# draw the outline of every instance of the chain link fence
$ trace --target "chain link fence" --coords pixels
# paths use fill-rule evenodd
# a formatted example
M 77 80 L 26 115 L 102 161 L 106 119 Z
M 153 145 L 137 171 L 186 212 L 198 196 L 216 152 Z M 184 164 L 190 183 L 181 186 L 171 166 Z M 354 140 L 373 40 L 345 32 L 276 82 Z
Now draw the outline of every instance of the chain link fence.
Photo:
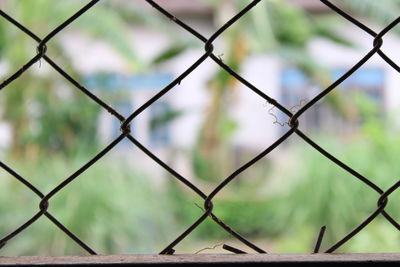
M 113 149 L 117 144 L 126 139 L 139 149 L 183 184 L 204 200 L 204 213 L 189 227 L 162 250 L 159 254 L 173 254 L 175 246 L 181 242 L 209 217 L 221 228 L 255 252 L 260 253 L 268 253 L 264 249 L 250 241 L 230 227 L 213 212 L 213 199 L 224 190 L 226 186 L 234 180 L 244 171 L 266 156 L 288 139 L 294 135 L 298 136 L 310 146 L 334 163 L 338 167 L 346 171 L 361 183 L 375 191 L 377 207 L 367 218 L 360 218 L 361 223 L 350 232 L 328 248 L 325 252 L 332 253 L 347 242 L 368 225 L 379 215 L 383 215 L 389 224 L 400 231 L 400 224 L 385 210 L 391 195 L 400 185 L 400 181 L 396 182 L 389 188 L 382 188 L 325 150 L 300 130 L 299 118 L 319 101 L 324 98 L 366 63 L 373 55 L 378 55 L 399 73 L 400 67 L 381 50 L 385 35 L 395 27 L 400 21 L 400 16 L 379 32 L 374 31 L 344 11 L 327 0 L 320 0 L 327 6 L 345 19 L 349 21 L 371 36 L 372 48 L 365 56 L 336 81 L 295 112 L 289 110 L 255 86 L 224 63 L 217 55 L 213 54 L 213 43 L 229 28 L 240 20 L 246 13 L 250 12 L 261 0 L 252 1 L 243 9 L 210 36 L 206 37 L 170 13 L 155 1 L 146 0 L 147 3 L 157 10 L 160 14 L 170 19 L 171 23 L 181 28 L 204 44 L 204 54 L 172 82 L 160 90 L 148 101 L 126 117 L 120 114 L 103 100 L 91 92 L 72 77 L 59 65 L 46 54 L 48 42 L 54 38 L 69 25 L 96 5 L 101 0 L 92 0 L 75 14 L 61 24 L 42 39 L 29 30 L 29 25 L 23 25 L 0 9 L 0 14 L 4 20 L 8 21 L 10 27 L 16 27 L 38 43 L 36 55 L 12 75 L 1 83 L 0 90 L 6 90 L 8 85 L 18 78 L 34 64 L 43 59 L 76 88 L 120 121 L 120 135 L 99 153 L 48 193 L 43 193 L 15 170 L 0 161 L 0 167 L 24 185 L 41 199 L 37 213 L 31 218 L 5 236 L 0 239 L 0 248 L 36 222 L 39 218 L 44 216 L 66 234 L 84 250 L 91 254 L 96 254 L 95 250 L 72 232 L 48 211 L 52 198 Z M 197 186 L 181 175 L 130 134 L 130 125 L 136 117 L 172 90 L 186 78 L 208 58 L 212 59 L 218 65 L 250 90 L 282 112 L 287 115 L 287 123 L 290 129 L 271 145 L 255 157 L 236 170 L 215 187 L 209 195 L 205 193 Z M 313 252 L 318 253 L 324 235 L 325 227 L 322 227 Z M 224 244 L 224 249 L 238 254 L 246 252 Z

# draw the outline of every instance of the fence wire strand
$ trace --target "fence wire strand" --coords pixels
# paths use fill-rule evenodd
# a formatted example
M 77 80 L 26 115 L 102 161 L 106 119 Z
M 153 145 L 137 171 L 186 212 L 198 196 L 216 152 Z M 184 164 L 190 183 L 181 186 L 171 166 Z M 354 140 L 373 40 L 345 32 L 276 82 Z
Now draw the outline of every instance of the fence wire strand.
M 306 103 L 301 104 L 298 108 L 289 110 L 276 100 L 269 96 L 243 77 L 222 61 L 221 56 L 213 53 L 213 43 L 228 29 L 254 8 L 261 0 L 252 1 L 208 38 L 172 14 L 153 0 L 146 0 L 155 10 L 169 19 L 171 23 L 181 28 L 204 44 L 204 54 L 200 57 L 188 68 L 172 82 L 162 89 L 149 100 L 126 117 L 119 113 L 99 97 L 91 92 L 71 76 L 47 55 L 47 43 L 77 19 L 93 8 L 101 0 L 92 0 L 73 15 L 62 23 L 42 39 L 35 35 L 28 27 L 23 25 L 0 9 L 0 16 L 10 24 L 16 27 L 37 43 L 37 54 L 0 84 L 0 90 L 5 90 L 8 85 L 17 79 L 34 64 L 43 59 L 58 73 L 77 89 L 121 122 L 121 134 L 93 158 L 51 190 L 47 195 L 42 192 L 17 172 L 0 160 L 0 167 L 25 186 L 40 198 L 39 209 L 31 218 L 0 239 L 0 250 L 8 242 L 37 221 L 40 217 L 44 216 L 74 241 L 78 245 L 90 254 L 96 254 L 95 250 L 74 234 L 48 211 L 52 198 L 91 167 L 100 159 L 112 150 L 117 144 L 126 139 L 169 173 L 176 179 L 203 199 L 204 204 L 203 214 L 191 225 L 162 250 L 159 254 L 173 254 L 175 246 L 181 242 L 208 217 L 229 234 L 257 253 L 268 253 L 263 249 L 251 242 L 221 220 L 213 211 L 213 199 L 230 183 L 238 177 L 238 175 L 266 156 L 294 134 L 298 136 L 307 144 L 315 150 L 377 193 L 377 209 L 350 232 L 328 248 L 325 252 L 332 253 L 342 246 L 373 221 L 380 213 L 392 225 L 400 231 L 400 224 L 384 210 L 389 201 L 389 197 L 400 185 L 399 180 L 386 191 L 331 154 L 316 143 L 300 130 L 299 118 L 319 101 L 325 97 L 363 66 L 373 56 L 377 54 L 396 71 L 400 72 L 400 67 L 381 50 L 384 36 L 394 28 L 400 21 L 400 16 L 378 33 L 362 23 L 328 0 L 321 0 L 325 5 L 348 21 L 373 37 L 371 50 L 343 75 L 324 90 Z M 250 90 L 286 115 L 290 129 L 262 152 L 240 167 L 227 177 L 208 194 L 204 193 L 195 185 L 158 157 L 149 149 L 131 135 L 129 126 L 136 117 L 172 90 L 186 78 L 208 58 L 212 59 L 218 66 Z M 324 236 L 325 225 L 320 230 L 315 247 L 314 253 L 318 253 Z M 228 251 L 240 254 L 246 252 L 225 244 L 218 244 Z

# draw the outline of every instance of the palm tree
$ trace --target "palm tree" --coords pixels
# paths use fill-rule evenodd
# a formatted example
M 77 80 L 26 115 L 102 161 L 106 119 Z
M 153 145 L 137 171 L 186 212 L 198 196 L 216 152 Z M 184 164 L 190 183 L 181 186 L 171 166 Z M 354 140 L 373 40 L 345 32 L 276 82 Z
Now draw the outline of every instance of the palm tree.
M 344 45 L 352 45 L 346 40 L 334 32 L 334 23 L 326 23 L 333 21 L 329 15 L 310 16 L 305 10 L 291 5 L 283 1 L 274 1 L 262 1 L 233 27 L 224 33 L 225 53 L 223 57 L 224 62 L 236 71 L 240 71 L 241 65 L 251 51 L 280 55 L 285 62 L 295 66 L 317 81 L 323 86 L 328 86 L 331 82 L 327 72 L 309 53 L 306 46 L 312 38 L 319 36 Z M 237 81 L 223 70 L 219 70 L 209 82 L 210 94 L 211 95 L 206 116 L 203 123 L 198 139 L 197 147 L 194 152 L 193 161 L 195 171 L 198 177 L 208 180 L 219 179 L 231 168 L 232 159 L 228 158 L 231 154 L 227 149 L 231 137 L 236 128 L 235 122 L 226 113 L 228 100 L 238 83 Z M 242 1 L 208 1 L 213 7 L 218 17 L 228 17 L 234 14 L 225 14 L 231 10 L 238 10 L 246 4 Z M 328 96 L 328 101 L 344 114 L 347 115 L 347 105 L 340 105 L 345 102 L 337 100 L 341 96 L 335 93 Z

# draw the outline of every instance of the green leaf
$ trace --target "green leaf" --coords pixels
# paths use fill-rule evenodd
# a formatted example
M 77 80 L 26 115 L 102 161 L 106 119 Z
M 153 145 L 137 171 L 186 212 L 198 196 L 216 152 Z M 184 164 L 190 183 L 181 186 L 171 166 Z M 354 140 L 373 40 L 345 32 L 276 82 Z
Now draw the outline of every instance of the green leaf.
M 184 114 L 184 111 L 180 110 L 169 110 L 165 112 L 156 117 L 153 118 L 150 122 L 150 127 L 151 131 L 153 131 L 162 126 L 171 122 Z
M 153 59 L 152 63 L 155 64 L 161 64 L 178 56 L 184 52 L 187 51 L 188 48 L 192 46 L 193 45 L 188 43 L 182 44 L 178 44 L 174 43 L 164 50 L 158 55 Z

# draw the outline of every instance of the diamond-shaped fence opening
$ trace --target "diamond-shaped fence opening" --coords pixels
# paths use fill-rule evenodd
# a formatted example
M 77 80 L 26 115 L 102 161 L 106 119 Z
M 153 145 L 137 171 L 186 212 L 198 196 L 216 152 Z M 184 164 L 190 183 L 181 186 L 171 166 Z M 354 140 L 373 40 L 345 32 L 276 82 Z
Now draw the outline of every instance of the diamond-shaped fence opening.
M 385 187 L 379 186 L 377 181 L 371 177 L 365 177 L 343 161 L 335 157 L 302 131 L 301 118 L 320 101 L 336 90 L 345 81 L 364 66 L 374 56 L 379 56 L 396 71 L 400 70 L 396 62 L 390 57 L 390 53 L 381 50 L 387 33 L 393 30 L 400 21 L 398 17 L 377 33 L 327 0 L 322 0 L 323 3 L 341 16 L 371 36 L 371 49 L 350 68 L 345 71 L 331 84 L 296 107 L 289 108 L 266 92 L 265 88 L 259 88 L 223 60 L 223 55 L 214 53 L 214 43 L 233 26 L 239 23 L 242 18 L 253 10 L 262 0 L 250 1 L 242 10 L 230 18 L 212 34 L 205 36 L 165 9 L 160 1 L 145 0 L 161 16 L 168 18 L 170 24 L 184 31 L 204 45 L 204 52 L 192 61 L 187 69 L 150 94 L 136 107 L 127 107 L 123 110 L 111 107 L 105 96 L 87 87 L 66 70 L 66 66 L 58 63 L 47 50 L 47 45 L 71 24 L 91 10 L 100 0 L 92 0 L 42 38 L 38 37 L 30 28 L 0 9 L 0 14 L 7 27 L 14 27 L 37 44 L 37 52 L 23 63 L 0 84 L 1 95 L 11 88 L 11 84 L 25 78 L 24 74 L 35 65 L 46 62 L 51 69 L 52 75 L 61 75 L 80 96 L 97 105 L 119 124 L 119 132 L 114 135 L 111 141 L 93 153 L 93 157 L 85 160 L 70 173 L 65 173 L 62 179 L 48 191 L 42 191 L 35 187 L 28 176 L 23 176 L 2 161 L 0 167 L 23 187 L 37 197 L 39 204 L 26 221 L 16 221 L 14 226 L 0 239 L 0 247 L 5 246 L 15 238 L 31 227 L 39 220 L 47 220 L 54 225 L 85 251 L 91 254 L 96 254 L 96 243 L 87 244 L 85 238 L 81 238 L 79 226 L 67 227 L 74 224 L 73 216 L 80 216 L 79 208 L 88 209 L 86 213 L 97 212 L 91 209 L 90 203 L 75 203 L 77 209 L 67 206 L 74 202 L 63 202 L 58 199 L 68 199 L 69 195 L 68 191 L 79 191 L 91 201 L 106 201 L 98 197 L 91 199 L 96 190 L 88 194 L 86 190 L 95 189 L 97 180 L 87 180 L 86 173 L 97 169 L 96 164 L 104 164 L 105 156 L 115 151 L 115 147 L 124 142 L 124 146 L 129 145 L 132 150 L 141 151 L 154 163 L 154 167 L 169 173 L 169 178 L 203 201 L 192 206 L 197 212 L 195 218 L 191 218 L 187 226 L 161 250 L 160 254 L 173 254 L 177 246 L 182 242 L 207 220 L 213 220 L 209 227 L 218 227 L 248 250 L 257 253 L 268 253 L 261 245 L 252 242 L 225 222 L 213 208 L 217 198 L 223 195 L 226 188 L 242 176 L 258 162 L 267 157 L 287 140 L 295 136 L 299 140 L 343 170 L 352 178 L 375 192 L 376 207 L 366 216 L 360 219 L 359 225 L 342 237 L 338 238 L 336 242 L 327 246 L 326 252 L 330 253 L 335 251 L 345 244 L 372 222 L 381 214 L 394 229 L 400 230 L 400 226 L 397 220 L 386 208 L 391 201 L 391 197 L 400 185 L 393 174 L 393 182 Z M 181 174 L 164 160 L 134 134 L 139 121 L 138 117 L 159 103 L 183 82 L 190 81 L 190 74 L 206 61 L 212 60 L 222 72 L 248 92 L 268 106 L 270 115 L 277 119 L 273 123 L 282 125 L 282 135 L 271 143 L 259 149 L 258 154 L 253 155 L 238 168 L 217 179 L 214 187 L 205 190 L 190 178 Z M 174 220 L 161 216 L 157 218 L 146 218 L 144 209 L 135 211 L 135 204 L 132 200 L 132 211 L 126 210 L 127 219 L 138 216 L 137 220 L 142 220 L 143 227 L 155 227 L 154 220 Z M 116 169 L 125 169 L 127 177 L 132 173 L 122 165 L 106 175 L 109 177 L 111 199 L 119 205 L 118 201 L 124 202 L 113 195 L 113 190 L 121 177 L 113 179 L 113 175 L 122 175 Z M 109 224 L 112 233 L 112 222 L 117 214 L 92 214 L 91 218 Z M 76 210 L 76 214 L 58 217 L 53 204 L 59 209 L 67 209 Z M 314 252 L 318 252 L 322 243 L 325 230 L 322 226 Z M 222 243 L 223 248 L 234 253 L 246 253 L 241 250 Z M 157 199 L 156 190 L 145 197 Z M 115 234 L 121 235 L 120 242 L 125 242 L 120 228 Z M 136 194 L 134 189 L 125 188 L 126 193 Z M 136 177 L 132 176 L 131 186 L 135 187 Z M 96 229 L 94 225 L 91 234 L 96 235 Z M 101 220 L 101 215 L 110 218 Z M 141 177 L 139 182 L 143 183 L 145 179 Z M 85 228 L 90 228 L 90 220 Z M 281 113 L 278 118 L 277 112 Z M 1 40 L 7 42 L 12 40 Z

